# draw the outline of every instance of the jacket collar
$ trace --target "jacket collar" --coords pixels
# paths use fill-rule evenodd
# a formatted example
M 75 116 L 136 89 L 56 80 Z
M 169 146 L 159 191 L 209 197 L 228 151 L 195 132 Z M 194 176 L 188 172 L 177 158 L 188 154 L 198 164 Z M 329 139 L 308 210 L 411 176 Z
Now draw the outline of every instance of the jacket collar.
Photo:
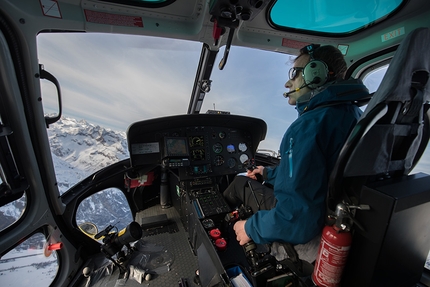
M 331 82 L 319 88 L 313 90 L 305 94 L 298 99 L 296 104 L 296 108 L 300 116 L 301 114 L 308 111 L 324 105 L 332 105 L 346 103 L 350 103 L 364 98 L 369 97 L 369 92 L 360 79 L 355 79 L 351 78 L 351 79 L 339 81 Z

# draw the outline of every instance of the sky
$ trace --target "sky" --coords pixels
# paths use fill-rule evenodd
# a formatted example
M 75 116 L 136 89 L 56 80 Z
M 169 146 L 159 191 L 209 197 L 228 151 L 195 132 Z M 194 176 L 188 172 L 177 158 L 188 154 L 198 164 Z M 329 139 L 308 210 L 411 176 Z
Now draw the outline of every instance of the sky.
M 38 47 L 39 63 L 59 80 L 62 92 L 63 115 L 77 119 L 84 119 L 91 123 L 118 131 L 125 131 L 134 122 L 164 116 L 183 114 L 187 112 L 201 49 L 201 43 L 140 36 L 89 34 L 82 33 L 70 34 L 40 34 L 37 39 Z M 227 63 L 222 71 L 215 67 L 211 76 L 212 83 L 210 92 L 206 94 L 204 103 L 201 109 L 202 114 L 209 109 L 228 111 L 235 114 L 262 118 L 267 124 L 268 128 L 265 141 L 261 142 L 259 148 L 278 151 L 280 142 L 287 128 L 297 117 L 297 112 L 282 95 L 287 90 L 284 86 L 295 56 L 232 46 Z M 45 113 L 56 112 L 58 104 L 54 95 L 55 87 L 47 81 L 42 81 L 42 96 Z M 428 148 L 425 154 L 415 170 L 430 173 L 430 152 Z M 370 90 L 374 90 L 375 83 L 381 79 L 383 72 L 365 82 Z M 224 50 L 220 49 L 216 61 L 216 65 L 221 60 Z
M 56 76 L 61 85 L 63 100 L 63 114 L 77 119 L 83 118 L 93 123 L 119 131 L 125 131 L 132 122 L 169 115 L 183 114 L 187 112 L 201 50 L 201 44 L 187 41 L 169 40 L 150 37 L 116 35 L 88 34 L 66 34 L 38 35 L 39 61 L 46 70 Z M 287 90 L 284 86 L 292 60 L 291 56 L 236 47 L 232 47 L 226 66 L 221 72 L 216 66 L 211 76 L 212 84 L 211 91 L 207 93 L 201 113 L 214 108 L 236 114 L 263 118 L 268 123 L 268 133 L 264 142 L 265 147 L 276 151 L 279 147 L 280 140 L 287 127 L 297 118 L 297 113 L 282 95 Z M 46 113 L 56 111 L 57 103 L 54 96 L 54 86 L 46 81 L 42 81 L 42 97 Z M 222 49 L 217 56 L 216 65 L 221 60 L 223 53 Z

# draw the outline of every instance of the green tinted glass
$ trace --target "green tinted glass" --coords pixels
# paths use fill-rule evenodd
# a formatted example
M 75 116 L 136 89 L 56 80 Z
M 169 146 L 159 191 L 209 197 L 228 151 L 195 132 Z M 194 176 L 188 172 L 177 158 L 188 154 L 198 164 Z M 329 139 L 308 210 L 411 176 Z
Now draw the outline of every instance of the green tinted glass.
M 402 0 L 331 0 L 327 1 L 315 0 L 300 1 L 296 0 L 279 0 L 274 3 L 270 10 L 269 19 L 273 24 L 281 29 L 298 29 L 316 33 L 330 33 L 339 34 L 350 33 L 366 27 L 370 24 L 383 20 L 386 17 L 402 4 Z

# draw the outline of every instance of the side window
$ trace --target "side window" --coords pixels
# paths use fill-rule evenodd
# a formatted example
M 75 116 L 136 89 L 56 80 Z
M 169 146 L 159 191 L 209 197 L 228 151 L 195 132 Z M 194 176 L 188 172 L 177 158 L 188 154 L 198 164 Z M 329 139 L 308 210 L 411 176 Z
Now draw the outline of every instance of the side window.
M 98 232 L 103 230 L 110 225 L 115 227 L 118 231 L 124 228 L 133 221 L 132 213 L 124 194 L 119 189 L 113 188 L 109 188 L 94 194 L 83 200 L 79 205 L 76 215 L 76 223 L 84 233 L 91 237 L 92 237 Z
M 388 66 L 384 66 L 371 72 L 365 76 L 363 82 L 367 88 L 368 88 L 370 93 L 371 93 L 375 92 L 378 88 L 387 70 Z
M 14 223 L 20 219 L 27 205 L 27 200 L 25 192 L 22 197 L 16 200 L 5 205 L 0 207 L 0 231 L 1 231 L 12 225 Z
M 57 273 L 59 263 L 57 259 L 57 253 L 54 251 L 46 251 L 46 237 L 41 233 L 36 233 L 3 256 L 1 257 L 0 264 L 0 281 L 2 287 L 29 286 L 49 286 L 53 281 Z

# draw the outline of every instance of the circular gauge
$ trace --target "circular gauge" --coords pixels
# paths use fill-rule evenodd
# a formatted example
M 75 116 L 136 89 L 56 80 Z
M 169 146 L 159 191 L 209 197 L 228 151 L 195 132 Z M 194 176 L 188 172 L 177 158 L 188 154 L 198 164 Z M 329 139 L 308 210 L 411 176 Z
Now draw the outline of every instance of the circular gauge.
M 204 144 L 204 140 L 203 136 L 195 136 L 190 138 L 190 145 L 191 147 L 198 146 L 203 146 Z
M 235 158 L 230 158 L 227 160 L 227 164 L 229 168 L 231 168 L 235 167 L 237 162 Z
M 245 152 L 247 149 L 247 145 L 244 143 L 240 143 L 238 144 L 238 148 L 241 152 Z
M 245 154 L 241 154 L 239 160 L 240 158 L 240 161 L 242 164 L 248 161 L 249 157 Z
M 232 144 L 230 144 L 226 146 L 226 150 L 230 153 L 234 153 L 235 151 L 235 146 Z
M 215 157 L 214 162 L 215 166 L 222 166 L 220 165 L 224 164 L 224 158 L 221 156 L 219 155 Z
M 225 132 L 219 132 L 218 136 L 219 136 L 220 139 L 224 139 L 226 135 Z
M 218 143 L 215 143 L 212 148 L 213 148 L 213 151 L 218 154 L 222 152 L 223 148 L 222 144 Z

